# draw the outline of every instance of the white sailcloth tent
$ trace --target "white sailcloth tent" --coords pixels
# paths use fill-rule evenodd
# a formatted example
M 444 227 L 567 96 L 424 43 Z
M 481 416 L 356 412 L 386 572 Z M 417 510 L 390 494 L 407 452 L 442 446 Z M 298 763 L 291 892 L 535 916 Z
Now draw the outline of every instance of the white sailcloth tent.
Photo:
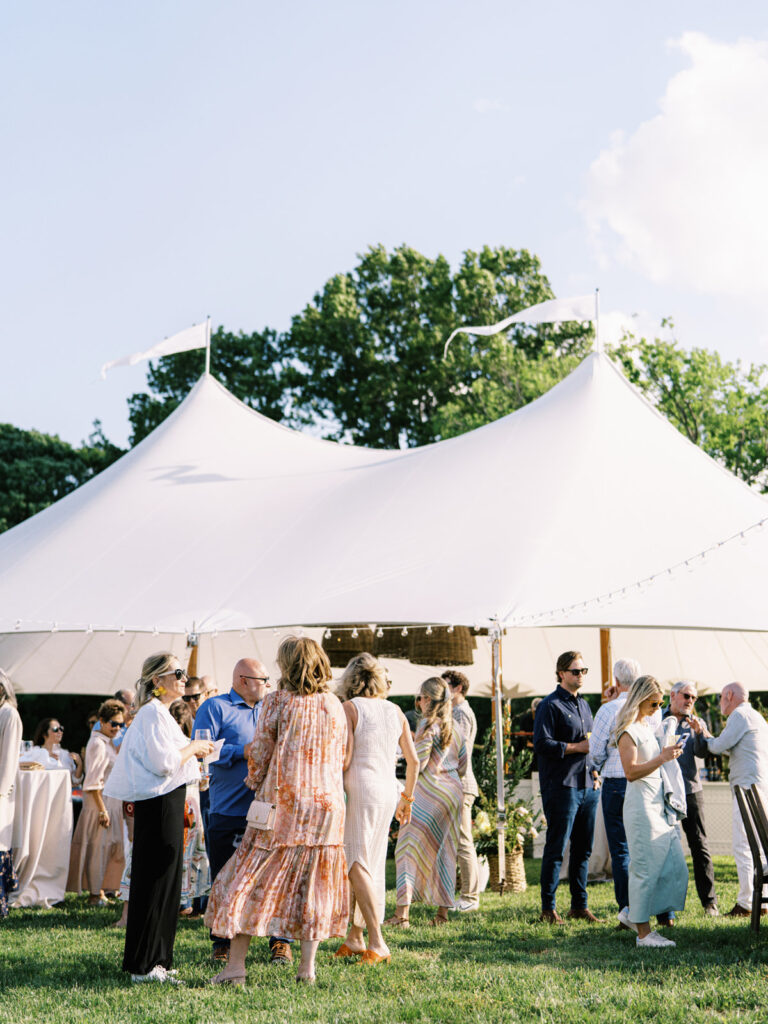
M 768 608 L 760 593 L 768 570 L 768 531 L 755 528 L 768 517 L 768 502 L 693 446 L 646 402 L 603 354 L 594 353 L 544 397 L 511 415 L 463 436 L 410 451 L 374 451 L 319 441 L 279 426 L 238 402 L 210 376 L 204 376 L 173 415 L 131 452 L 81 489 L 0 537 L 0 661 L 24 691 L 105 692 L 134 680 L 143 655 L 165 647 L 183 653 L 189 631 L 201 636 L 200 664 L 224 681 L 235 658 L 254 651 L 269 660 L 285 627 L 353 623 L 459 624 L 506 627 L 502 660 L 507 693 L 547 691 L 553 683 L 552 654 L 572 646 L 596 652 L 595 626 L 625 626 L 614 638 L 614 654 L 638 656 L 658 674 L 689 676 L 714 689 L 738 675 L 753 687 L 768 665 Z M 479 637 L 476 664 L 468 671 L 480 692 L 488 692 L 491 676 L 486 639 Z M 399 690 L 412 693 L 426 670 L 396 662 L 393 671 Z M 676 630 L 704 629 L 732 632 L 685 634 Z

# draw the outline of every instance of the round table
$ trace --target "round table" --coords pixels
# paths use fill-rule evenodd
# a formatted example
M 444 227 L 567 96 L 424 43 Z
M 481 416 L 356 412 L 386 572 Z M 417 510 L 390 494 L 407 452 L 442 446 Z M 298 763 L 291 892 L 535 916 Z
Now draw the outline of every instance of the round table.
M 72 831 L 71 777 L 67 769 L 18 771 L 15 788 L 15 806 L 12 839 L 12 854 L 19 885 L 10 902 L 11 907 L 50 906 L 64 899 L 68 871 Z

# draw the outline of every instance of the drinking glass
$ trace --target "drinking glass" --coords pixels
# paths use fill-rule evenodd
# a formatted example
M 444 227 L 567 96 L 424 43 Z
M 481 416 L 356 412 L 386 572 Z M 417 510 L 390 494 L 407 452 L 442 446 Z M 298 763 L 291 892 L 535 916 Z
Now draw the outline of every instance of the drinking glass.
M 212 738 L 212 734 L 210 729 L 203 728 L 195 730 L 194 735 L 194 739 L 211 742 Z M 200 766 L 201 778 L 208 779 L 210 770 L 206 759 L 202 757 Z

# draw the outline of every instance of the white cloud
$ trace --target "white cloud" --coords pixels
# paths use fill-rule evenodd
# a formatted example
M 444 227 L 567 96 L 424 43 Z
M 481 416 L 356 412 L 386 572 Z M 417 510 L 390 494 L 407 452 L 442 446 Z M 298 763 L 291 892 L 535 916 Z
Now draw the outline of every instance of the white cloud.
M 482 114 L 498 111 L 505 111 L 509 108 L 500 100 L 483 97 L 474 101 L 473 106 L 475 111 Z
M 768 192 L 768 43 L 747 40 L 725 45 L 698 33 L 686 33 L 673 44 L 690 59 L 690 66 L 671 78 L 660 104 L 660 113 L 628 135 L 617 135 L 590 167 L 582 209 L 603 260 L 623 262 L 658 283 L 681 285 L 715 295 L 755 298 L 764 304 L 768 301 Z

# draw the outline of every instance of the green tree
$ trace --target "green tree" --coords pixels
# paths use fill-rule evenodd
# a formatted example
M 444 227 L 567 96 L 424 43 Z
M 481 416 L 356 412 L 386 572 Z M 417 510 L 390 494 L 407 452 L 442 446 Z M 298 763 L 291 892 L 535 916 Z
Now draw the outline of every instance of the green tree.
M 322 423 L 327 437 L 377 447 L 417 446 L 459 433 L 521 407 L 567 373 L 590 348 L 591 328 L 576 324 L 530 328 L 520 324 L 504 335 L 486 339 L 459 335 L 452 343 L 447 359 L 442 359 L 445 341 L 456 326 L 491 323 L 554 296 L 537 258 L 526 251 L 502 248 L 465 252 L 455 275 L 444 257 L 429 258 L 404 245 L 391 252 L 378 245 L 363 255 L 353 272 L 335 275 L 293 321 L 284 346 L 291 361 L 283 377 L 289 392 L 288 417 L 295 426 Z
M 211 372 L 226 388 L 252 408 L 275 420 L 282 419 L 283 386 L 281 376 L 280 340 L 276 332 L 268 328 L 251 334 L 227 332 L 220 326 L 211 336 Z M 202 349 L 160 358 L 148 368 L 148 384 L 153 394 L 137 393 L 128 398 L 129 414 L 132 430 L 131 445 L 135 445 L 159 425 L 184 399 L 204 371 L 205 354 Z
M 77 449 L 59 438 L 32 430 L 24 430 L 8 424 L 0 424 L 0 532 L 8 529 L 63 497 L 115 461 L 123 452 L 104 437 L 99 420 L 88 440 Z
M 755 364 L 744 370 L 740 363 L 723 362 L 718 353 L 699 348 L 685 351 L 674 341 L 638 339 L 629 334 L 611 353 L 620 363 L 626 375 L 683 434 L 747 483 L 768 492 L 768 367 Z M 662 327 L 672 327 L 671 321 L 664 320 Z

